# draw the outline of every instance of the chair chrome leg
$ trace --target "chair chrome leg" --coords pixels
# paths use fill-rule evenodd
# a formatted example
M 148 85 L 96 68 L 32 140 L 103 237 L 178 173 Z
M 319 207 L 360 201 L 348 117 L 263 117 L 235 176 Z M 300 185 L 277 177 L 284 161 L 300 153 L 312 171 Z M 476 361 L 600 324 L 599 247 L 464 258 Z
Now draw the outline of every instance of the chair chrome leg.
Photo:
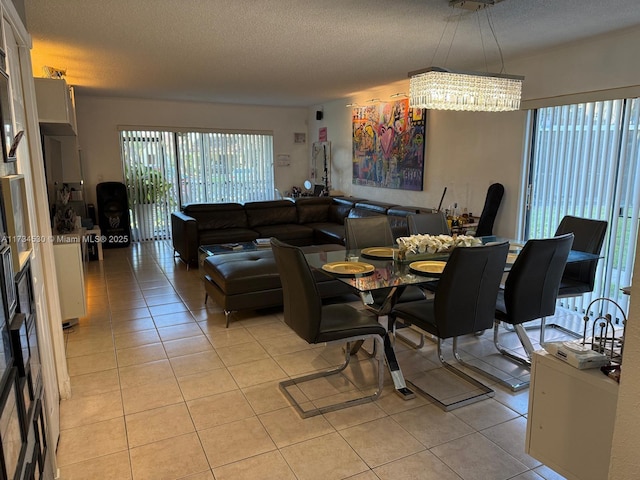
M 522 380 L 515 377 L 505 379 L 497 376 L 492 373 L 491 372 L 470 363 L 465 362 L 460 356 L 457 350 L 457 342 L 454 342 L 454 356 L 459 363 L 467 368 L 500 384 L 510 389 L 511 391 L 516 392 L 528 387 L 530 383 L 528 380 Z M 499 343 L 496 347 L 500 352 L 502 354 L 519 363 L 525 359 L 516 359 L 511 353 L 507 351 L 501 346 L 498 347 Z M 494 344 L 497 340 L 496 327 L 494 327 Z M 499 321 L 495 323 L 499 326 Z
M 417 343 L 405 336 L 400 334 L 400 331 L 403 329 L 398 330 L 396 325 L 394 333 L 394 336 L 400 340 L 404 343 L 415 349 L 420 349 L 424 347 L 425 343 L 425 335 L 419 332 L 415 332 L 420 335 L 420 341 L 421 342 Z M 410 328 L 407 325 L 406 328 Z
M 288 387 L 300 385 L 304 383 L 318 378 L 327 377 L 341 372 L 348 366 L 350 359 L 350 342 L 361 341 L 369 337 L 358 336 L 347 339 L 347 347 L 345 350 L 345 363 L 336 368 L 313 373 L 296 378 L 283 381 L 279 383 L 279 387 L 289 402 L 296 410 L 301 417 L 306 418 L 373 401 L 379 397 L 383 387 L 384 379 L 384 352 L 383 339 L 378 336 L 373 337 L 376 344 L 376 356 L 378 372 L 376 389 L 373 394 L 329 405 L 317 407 L 305 410 L 289 391 Z M 314 404 L 311 400 L 309 403 Z
M 501 322 L 497 321 L 494 324 L 494 344 L 497 350 L 503 355 L 528 368 L 532 367 L 530 359 L 521 357 L 510 352 L 499 343 L 499 335 L 498 335 L 500 323 Z M 533 348 L 524 329 L 521 325 L 513 325 L 514 328 L 522 344 L 523 343 L 523 335 L 528 342 L 528 346 L 522 345 L 529 356 L 533 352 Z
M 524 326 L 522 324 L 514 325 L 515 331 L 525 351 L 529 365 L 531 361 L 531 355 L 533 354 L 534 350 L 533 346 L 529 337 L 526 333 Z
M 224 310 L 225 317 L 226 323 L 225 328 L 228 328 L 229 325 L 231 320 L 232 314 L 233 312 L 229 310 Z
M 377 348 L 375 341 L 372 347 L 372 351 L 370 352 L 363 348 L 361 342 L 356 342 L 351 348 L 350 353 L 351 355 L 355 355 L 358 351 L 362 351 L 370 358 L 374 358 L 376 354 Z M 346 347 L 349 348 L 349 346 Z
M 425 334 L 420 332 L 413 332 L 420 334 L 420 342 L 418 343 L 414 342 L 407 337 L 402 335 L 398 332 L 403 328 L 410 328 L 410 324 L 403 324 L 403 326 L 398 329 L 395 318 L 391 321 L 392 327 L 391 331 L 394 339 L 396 338 L 402 341 L 406 344 L 415 349 L 420 349 L 424 347 L 425 343 Z
M 547 327 L 552 328 L 558 330 L 575 338 L 582 338 L 582 334 L 571 330 L 558 324 L 552 324 L 546 325 L 546 319 L 544 316 L 541 320 L 540 329 L 540 343 L 543 347 L 546 343 L 545 336 L 545 328 Z
M 439 360 L 445 369 L 454 374 L 458 377 L 472 385 L 475 391 L 479 390 L 481 393 L 475 393 L 472 391 L 469 395 L 462 399 L 454 401 L 450 403 L 437 398 L 413 383 L 410 384 L 416 389 L 436 402 L 439 407 L 446 411 L 448 411 L 468 405 L 494 396 L 495 392 L 490 388 L 464 372 L 447 362 L 444 358 L 442 350 L 442 339 L 437 338 L 437 351 Z M 457 349 L 457 337 L 453 339 L 453 353 L 457 361 L 464 365 L 461 361 Z

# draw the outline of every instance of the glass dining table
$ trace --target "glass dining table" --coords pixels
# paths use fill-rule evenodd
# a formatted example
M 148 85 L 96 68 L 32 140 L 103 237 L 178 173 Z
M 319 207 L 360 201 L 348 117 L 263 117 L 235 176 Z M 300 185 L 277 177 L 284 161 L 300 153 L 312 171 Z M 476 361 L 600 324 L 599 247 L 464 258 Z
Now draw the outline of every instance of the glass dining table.
M 450 253 L 446 252 L 425 253 L 419 255 L 412 261 L 408 260 L 398 261 L 396 246 L 383 246 L 354 250 L 340 250 L 305 254 L 306 260 L 312 268 L 321 270 L 349 285 L 359 294 L 364 305 L 380 317 L 389 313 L 406 287 L 412 285 L 417 286 L 438 280 Z M 406 400 L 412 398 L 416 395 L 407 387 L 395 354 L 390 338 L 392 332 L 388 332 L 384 342 L 387 362 L 397 393 Z M 510 247 L 504 272 L 508 272 L 526 242 L 492 236 L 481 238 L 483 244 L 509 242 Z M 600 256 L 579 251 L 571 250 L 566 263 L 598 260 Z M 352 353 L 358 352 L 359 344 L 352 347 Z
M 346 283 L 358 292 L 365 306 L 380 317 L 388 314 L 405 288 L 410 285 L 418 285 L 438 278 L 438 273 L 429 273 L 428 269 L 416 270 L 414 264 L 394 261 L 392 247 L 378 247 L 376 252 L 371 249 L 330 251 L 304 254 L 311 268 L 320 269 Z M 384 337 L 384 346 L 387 363 L 396 391 L 401 397 L 407 400 L 415 397 L 415 393 L 407 387 L 390 339 L 391 331 Z M 421 261 L 431 262 L 435 270 L 441 270 L 448 255 L 440 253 Z M 374 302 L 374 291 L 384 292 L 381 301 Z M 351 353 L 356 353 L 362 344 L 358 343 L 352 347 Z

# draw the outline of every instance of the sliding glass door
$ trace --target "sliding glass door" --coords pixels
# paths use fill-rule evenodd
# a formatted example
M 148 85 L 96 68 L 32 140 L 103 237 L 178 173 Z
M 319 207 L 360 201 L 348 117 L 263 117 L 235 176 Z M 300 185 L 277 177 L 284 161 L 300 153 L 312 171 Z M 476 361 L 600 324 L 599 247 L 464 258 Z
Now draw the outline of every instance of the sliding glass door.
M 243 202 L 274 199 L 275 189 L 273 159 L 273 137 L 270 133 L 190 132 L 122 130 L 120 134 L 121 152 L 131 215 L 133 238 L 139 241 L 171 238 L 170 214 L 188 203 L 202 203 Z
M 535 111 L 527 219 L 525 233 L 528 238 L 552 236 L 562 217 L 566 215 L 605 220 L 609 226 L 598 270 L 594 292 L 585 296 L 560 300 L 560 305 L 583 315 L 589 303 L 595 298 L 606 297 L 620 304 L 626 313 L 629 299 L 619 289 L 630 284 L 637 240 L 640 209 L 640 135 L 639 127 L 640 103 L 638 99 L 625 99 L 546 108 Z M 621 317 L 614 307 L 608 309 L 614 318 Z

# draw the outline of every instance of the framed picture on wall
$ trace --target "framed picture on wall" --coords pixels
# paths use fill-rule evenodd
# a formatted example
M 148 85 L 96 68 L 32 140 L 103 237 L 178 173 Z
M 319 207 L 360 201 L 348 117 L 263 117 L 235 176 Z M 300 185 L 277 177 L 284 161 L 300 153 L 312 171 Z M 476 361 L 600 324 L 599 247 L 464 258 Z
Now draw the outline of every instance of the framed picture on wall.
M 32 280 L 31 275 L 30 262 L 27 262 L 24 268 L 16 274 L 15 279 L 17 298 L 17 311 L 24 314 L 29 320 L 34 310 L 34 301 L 32 287 Z
M 21 313 L 16 313 L 10 327 L 10 335 L 14 362 L 13 363 L 17 369 L 19 377 L 24 377 L 28 374 L 30 356 L 26 316 Z
M 41 382 L 40 376 L 41 368 L 39 354 L 38 340 L 35 321 L 35 315 L 32 315 L 27 322 L 27 327 L 29 350 L 30 355 L 29 360 L 29 375 L 31 382 L 31 386 L 34 398 L 35 398 Z
M 14 143 L 13 120 L 9 91 L 9 77 L 2 71 L 0 71 L 0 111 L 2 130 L 2 153 L 4 162 L 16 162 L 15 150 L 14 148 L 12 153 L 12 147 Z M 18 137 L 17 142 L 21 141 Z
M 7 479 L 14 479 L 19 468 L 22 464 L 26 448 L 26 433 L 22 423 L 22 409 L 21 400 L 18 394 L 18 387 L 16 370 L 12 369 L 7 382 L 0 397 L 0 447 L 2 455 L 0 458 L 2 465 L 3 473 Z
M 39 398 L 36 402 L 33 419 L 35 435 L 36 437 L 36 448 L 38 451 L 38 468 L 36 472 L 36 478 L 40 478 L 44 469 L 44 462 L 46 457 L 47 447 L 45 423 L 43 412 L 43 403 Z
M 4 244 L 8 242 L 6 226 L 6 217 L 5 212 L 4 201 L 0 191 L 0 245 Z
M 4 305 L 4 315 L 6 324 L 10 325 L 17 307 L 17 299 L 14 278 L 13 260 L 10 245 L 5 245 L 0 248 L 0 287 L 2 291 L 2 298 Z
M 26 188 L 24 176 L 20 174 L 0 177 L 0 183 L 5 210 L 7 233 L 12 252 L 13 264 L 15 271 L 21 271 L 30 257 L 32 246 L 30 226 L 27 207 Z
M 0 322 L 0 392 L 2 387 L 6 383 L 6 379 L 10 372 L 12 365 L 12 355 L 9 332 L 7 325 L 3 322 Z

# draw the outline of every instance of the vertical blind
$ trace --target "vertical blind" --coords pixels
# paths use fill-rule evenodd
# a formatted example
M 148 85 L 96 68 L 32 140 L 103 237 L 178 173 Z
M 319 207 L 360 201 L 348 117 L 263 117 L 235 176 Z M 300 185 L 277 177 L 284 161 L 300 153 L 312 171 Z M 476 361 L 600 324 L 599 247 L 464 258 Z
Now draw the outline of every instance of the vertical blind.
M 192 132 L 122 130 L 120 135 L 122 157 L 131 213 L 131 220 L 134 240 L 166 239 L 171 237 L 170 214 L 186 203 L 207 202 L 213 203 L 232 202 L 242 203 L 253 201 L 273 199 L 275 190 L 273 162 L 273 135 L 263 133 Z
M 640 189 L 640 176 L 639 127 L 640 103 L 637 98 L 580 104 L 540 109 L 536 112 L 530 174 L 530 192 L 527 232 L 529 238 L 552 236 L 564 215 L 606 220 L 608 224 L 607 234 L 597 272 L 594 292 L 580 297 L 560 299 L 560 305 L 582 314 L 593 299 L 605 297 L 617 302 L 627 312 L 629 297 L 621 293 L 620 288 L 630 285 L 638 231 L 640 199 L 637 193 Z M 595 314 L 608 313 L 619 320 L 620 314 L 615 307 L 602 302 Z
M 236 202 L 243 203 L 248 201 L 269 200 L 273 199 L 275 189 L 273 159 L 273 137 L 269 134 L 239 133 L 209 133 L 191 132 L 177 134 L 178 160 L 181 177 L 180 187 L 182 203 L 207 202 Z
M 129 203 L 133 241 L 140 241 L 159 239 L 167 239 L 171 237 L 170 226 L 170 214 L 177 207 L 176 172 L 175 150 L 173 134 L 168 132 L 126 130 L 120 134 L 122 158 Z

